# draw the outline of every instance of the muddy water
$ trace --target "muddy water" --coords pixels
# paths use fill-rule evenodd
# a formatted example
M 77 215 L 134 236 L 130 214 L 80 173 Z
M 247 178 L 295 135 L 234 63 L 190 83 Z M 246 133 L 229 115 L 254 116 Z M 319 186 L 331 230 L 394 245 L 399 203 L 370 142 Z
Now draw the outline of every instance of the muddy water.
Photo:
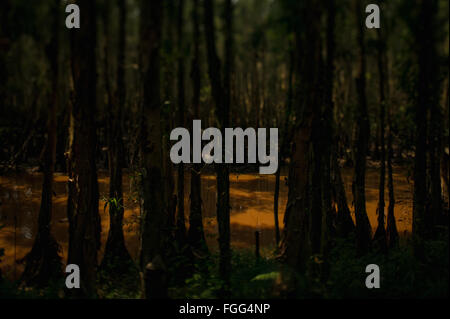
M 36 233 L 41 191 L 42 177 L 40 173 L 0 176 L 0 225 L 5 225 L 0 231 L 0 248 L 5 248 L 5 254 L 0 265 L 3 273 L 10 278 L 17 278 L 23 270 L 23 266 L 13 262 L 24 257 L 31 247 Z M 267 253 L 274 248 L 275 239 L 273 209 L 273 194 L 275 182 L 274 176 L 251 174 L 231 174 L 230 179 L 231 221 L 231 243 L 233 248 L 252 248 L 254 244 L 254 232 L 260 230 L 260 239 L 263 253 Z M 67 176 L 56 174 L 55 179 L 54 210 L 52 222 L 52 230 L 61 247 L 64 262 L 67 256 L 68 224 L 66 213 L 67 191 Z M 396 199 L 396 218 L 399 232 L 410 232 L 412 223 L 412 184 L 408 184 L 405 171 L 395 168 L 394 176 Z M 126 244 L 131 254 L 136 258 L 138 251 L 138 222 L 139 208 L 132 190 L 132 179 L 126 175 L 124 179 L 124 196 L 125 214 L 124 229 Z M 204 175 L 202 179 L 202 194 L 205 232 L 208 245 L 213 249 L 217 249 L 217 224 L 215 219 L 216 191 L 215 175 Z M 376 227 L 376 212 L 378 193 L 378 171 L 370 168 L 367 173 L 366 190 L 367 210 L 372 228 Z M 108 211 L 104 209 L 105 202 L 108 192 L 108 179 L 106 173 L 100 173 L 99 180 L 100 195 L 99 210 L 102 220 L 102 248 L 99 254 L 101 258 L 109 227 Z M 287 187 L 285 181 L 286 176 L 282 176 L 280 187 L 279 218 L 280 228 L 283 224 L 284 209 L 287 201 Z M 352 171 L 344 169 L 343 176 L 349 202 L 351 204 L 351 189 Z M 189 183 L 186 179 L 185 208 L 189 209 Z

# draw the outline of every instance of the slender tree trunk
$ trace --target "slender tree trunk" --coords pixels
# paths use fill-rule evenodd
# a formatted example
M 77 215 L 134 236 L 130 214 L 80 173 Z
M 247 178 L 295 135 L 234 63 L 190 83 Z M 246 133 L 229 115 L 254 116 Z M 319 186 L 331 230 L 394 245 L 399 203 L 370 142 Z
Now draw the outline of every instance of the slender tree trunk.
M 184 64 L 184 60 L 183 29 L 183 24 L 184 0 L 179 0 L 178 3 L 177 31 L 178 43 L 178 124 L 181 128 L 185 126 L 184 114 L 185 110 L 185 103 Z M 183 163 L 178 163 L 178 170 L 177 195 L 178 210 L 176 224 L 177 225 L 176 236 L 178 242 L 183 246 L 186 242 L 186 232 L 184 206 L 184 167 Z
M 163 37 L 161 50 L 165 51 L 161 56 L 161 71 L 162 75 L 163 101 L 172 101 L 176 95 L 176 65 L 173 65 L 173 58 L 176 57 L 176 47 L 172 44 L 176 42 L 177 16 L 173 13 L 177 12 L 175 1 L 165 1 L 163 5 L 163 16 L 168 18 L 164 20 L 162 27 Z M 175 234 L 176 226 L 177 195 L 175 191 L 174 167 L 170 160 L 163 160 L 164 186 L 164 195 L 165 207 L 167 211 L 168 226 Z M 161 109 L 162 128 L 162 132 L 170 132 L 172 128 L 176 125 L 176 110 L 175 103 L 170 103 L 167 108 Z M 168 135 L 163 135 L 162 159 L 169 159 L 170 143 Z M 176 235 L 171 232 L 171 236 Z M 167 46 L 163 46 L 164 42 Z
M 388 189 L 388 195 L 389 199 L 386 230 L 386 237 L 388 248 L 392 248 L 398 246 L 399 242 L 399 237 L 396 225 L 395 214 L 394 216 L 395 204 L 394 186 L 393 177 L 393 162 L 392 164 L 393 156 L 393 137 L 392 120 L 393 106 L 390 101 L 389 66 L 387 48 L 386 46 L 383 51 L 384 59 L 383 58 L 384 66 L 384 73 L 386 77 L 386 88 L 387 122 L 387 126 L 388 130 L 387 135 L 387 157 Z M 387 37 L 384 42 L 387 44 Z
M 356 14 L 358 25 L 359 65 L 359 75 L 356 80 L 358 99 L 358 108 L 356 112 L 357 116 L 356 121 L 356 131 L 354 151 L 354 158 L 355 168 L 353 186 L 352 185 L 355 207 L 356 231 L 357 249 L 359 254 L 364 254 L 369 250 L 371 239 L 371 226 L 366 212 L 365 185 L 366 157 L 368 153 L 369 131 L 369 121 L 367 108 L 366 89 L 366 59 L 364 37 L 364 25 L 362 17 L 363 13 L 361 5 L 361 0 L 356 0 Z
M 221 64 L 216 51 L 214 19 L 213 0 L 204 0 L 204 10 L 205 36 L 207 49 L 208 63 L 208 71 L 212 89 L 212 93 L 216 108 L 216 114 L 219 126 L 224 137 L 224 129 L 229 125 L 230 82 L 230 78 L 232 34 L 231 35 L 232 7 L 231 0 L 226 0 L 225 5 L 225 65 L 223 74 L 224 78 L 224 82 L 222 85 L 222 79 Z M 220 265 L 220 274 L 225 283 L 224 292 L 228 290 L 231 268 L 230 229 L 229 183 L 229 177 L 228 166 L 225 164 L 220 164 L 216 166 L 217 178 L 217 214 L 219 233 Z
M 98 205 L 99 194 L 95 159 L 96 149 L 96 133 L 95 122 L 96 100 L 96 20 L 95 3 L 88 0 L 77 1 L 81 11 L 81 28 L 71 30 L 72 72 L 75 91 L 74 102 L 71 112 L 70 141 L 68 156 L 69 190 L 68 203 L 69 237 L 68 264 L 76 264 L 80 267 L 81 279 L 81 289 L 77 289 L 74 294 L 81 294 L 85 296 L 96 296 L 95 286 L 97 269 L 97 251 L 100 246 L 100 238 L 101 226 Z
M 386 251 L 387 247 L 385 224 L 385 215 L 384 211 L 385 207 L 385 202 L 384 198 L 385 190 L 385 176 L 386 172 L 385 163 L 386 156 L 385 139 L 385 111 L 386 99 L 385 94 L 386 80 L 384 54 L 386 44 L 380 29 L 377 29 L 378 37 L 378 50 L 377 54 L 379 77 L 379 87 L 380 107 L 379 112 L 380 144 L 379 143 L 380 151 L 379 153 L 380 165 L 379 195 L 377 212 L 378 214 L 378 225 L 374 237 L 374 241 L 375 243 L 381 251 Z
M 218 193 L 217 212 L 218 219 L 220 219 L 219 226 L 219 233 L 221 234 L 219 239 L 221 250 L 221 259 L 220 266 L 222 277 L 225 282 L 225 288 L 222 294 L 227 297 L 229 293 L 230 278 L 231 274 L 231 259 L 230 236 L 230 210 L 229 187 L 229 170 L 227 165 L 218 165 L 217 181 L 218 185 L 217 189 Z M 219 119 L 222 136 L 225 136 L 225 128 L 230 126 L 229 114 L 231 99 L 231 78 L 233 58 L 233 24 L 233 13 L 232 0 L 225 0 L 224 17 L 225 31 L 224 29 L 225 38 L 224 45 L 225 51 L 224 55 L 223 84 L 223 97 L 224 101 L 222 106 L 222 110 L 219 111 Z
M 437 74 L 436 65 L 435 38 L 434 25 L 437 6 L 437 1 L 433 0 L 423 0 L 420 2 L 421 8 L 418 18 L 419 27 L 417 33 L 418 63 L 419 67 L 416 113 L 415 150 L 414 181 L 413 222 L 413 234 L 414 250 L 417 257 L 423 260 L 424 254 L 423 240 L 427 235 L 427 207 L 427 180 L 426 176 L 427 168 L 427 152 L 428 126 L 427 121 L 430 105 L 437 102 L 435 94 L 436 78 Z
M 109 72 L 108 53 L 110 50 L 109 40 L 110 35 L 105 31 L 106 44 L 105 47 L 105 82 L 108 99 L 107 124 L 108 160 L 110 178 L 108 203 L 110 219 L 110 226 L 103 259 L 102 266 L 112 277 L 126 273 L 133 264 L 131 257 L 125 245 L 123 230 L 124 204 L 122 184 L 122 169 L 124 161 L 123 143 L 122 136 L 122 110 L 125 106 L 126 85 L 124 80 L 125 74 L 125 60 L 126 34 L 125 30 L 126 20 L 126 9 L 125 0 L 118 0 L 119 14 L 118 54 L 117 55 L 117 85 L 115 95 L 112 91 L 109 80 Z M 106 9 L 105 26 L 105 30 L 107 30 L 110 22 L 110 8 Z M 111 4 L 108 2 L 107 7 Z
M 278 212 L 279 198 L 280 178 L 281 172 L 281 168 L 279 164 L 275 177 L 275 181 L 274 202 L 274 213 L 275 233 L 275 241 L 277 249 L 280 242 L 280 238 L 279 221 L 278 216 L 279 216 Z M 281 160 L 280 163 L 281 165 Z
M 62 276 L 62 268 L 61 258 L 58 254 L 60 250 L 59 246 L 51 233 L 51 229 L 53 184 L 53 176 L 55 164 L 56 144 L 56 133 L 57 129 L 56 116 L 59 100 L 59 38 L 60 8 L 59 1 L 54 0 L 53 3 L 53 37 L 48 49 L 48 59 L 51 69 L 51 80 L 52 90 L 50 96 L 50 107 L 48 111 L 47 134 L 47 139 L 44 153 L 43 164 L 43 179 L 41 203 L 38 220 L 38 231 L 35 241 L 31 250 L 24 259 L 26 263 L 22 279 L 27 285 L 36 285 L 40 287 L 45 287 L 52 280 L 59 280 Z
M 190 245 L 196 249 L 204 252 L 208 251 L 204 234 L 202 219 L 201 179 L 201 164 L 194 164 L 191 170 L 191 181 L 190 206 L 189 225 L 188 238 Z M 192 99 L 193 111 L 193 119 L 200 119 L 200 96 L 201 84 L 200 61 L 200 30 L 198 9 L 199 5 L 199 0 L 193 0 L 193 14 L 194 52 L 191 69 L 191 76 L 193 87 L 193 95 Z
M 278 215 L 279 195 L 280 181 L 281 169 L 284 163 L 284 158 L 288 156 L 286 149 L 289 142 L 288 140 L 291 135 L 291 129 L 289 125 L 289 121 L 292 110 L 293 94 L 293 84 L 294 62 L 294 50 L 290 47 L 289 54 L 289 67 L 288 90 L 284 123 L 284 132 L 283 137 L 281 142 L 279 166 L 278 167 L 275 178 L 274 205 L 275 238 L 277 249 L 280 243 L 280 235 Z
M 259 59 L 258 52 L 258 48 L 254 47 L 253 50 L 251 82 L 252 107 L 254 111 L 255 122 L 255 126 L 256 128 L 260 127 L 260 96 L 259 83 L 258 60 Z
M 442 143 L 442 127 L 443 115 L 441 109 L 439 96 L 440 88 L 433 92 L 433 100 L 430 104 L 430 113 L 429 144 L 430 171 L 431 183 L 431 209 L 428 224 L 433 227 L 443 218 L 441 218 L 443 210 L 442 191 L 441 180 L 441 171 Z M 440 87 L 439 80 L 434 79 L 434 85 Z
M 332 149 L 333 154 L 332 165 L 332 179 L 334 183 L 334 193 L 333 191 L 334 200 L 336 203 L 337 208 L 336 225 L 336 234 L 340 237 L 347 237 L 351 233 L 355 231 L 355 225 L 351 216 L 350 210 L 348 206 L 347 198 L 341 173 L 340 167 L 338 162 L 337 147 L 338 139 L 339 138 L 335 137 L 334 142 Z
M 141 146 L 142 173 L 141 206 L 141 233 L 140 264 L 145 276 L 144 281 L 144 287 L 146 298 L 158 298 L 167 296 L 167 282 L 163 280 L 166 267 L 164 263 L 167 232 L 167 219 L 164 201 L 163 169 L 162 160 L 162 142 L 160 116 L 160 53 L 162 26 L 163 1 L 141 1 L 141 66 L 143 73 L 144 89 L 141 130 L 142 137 Z M 146 276 L 149 271 L 158 271 L 158 276 Z
M 396 225 L 395 214 L 394 216 L 395 202 L 394 190 L 392 161 L 393 157 L 392 140 L 393 139 L 392 132 L 392 107 L 390 103 L 388 103 L 388 112 L 387 119 L 388 125 L 387 158 L 388 180 L 389 203 L 388 207 L 387 224 L 386 228 L 388 248 L 396 247 L 399 243 L 399 237 Z M 387 96 L 389 97 L 389 93 Z M 387 60 L 386 63 L 387 66 Z
M 442 164 L 441 168 L 443 172 L 444 185 L 444 189 L 448 190 L 447 191 L 447 198 L 448 204 L 447 208 L 450 213 L 450 169 L 449 164 L 450 158 L 449 154 L 447 154 L 444 146 L 444 150 L 442 153 Z M 450 79 L 448 76 L 447 79 L 447 91 L 446 98 L 444 106 L 445 107 L 447 108 L 447 127 L 449 127 L 450 125 Z M 450 153 L 450 131 L 448 135 L 447 146 Z
M 4 117 L 6 111 L 5 107 L 6 99 L 7 95 L 6 86 L 8 79 L 7 65 L 6 61 L 7 53 L 9 49 L 11 40 L 10 36 L 9 27 L 9 14 L 11 9 L 10 0 L 4 0 L 0 6 L 0 21 L 2 21 L 2 28 L 0 28 L 0 116 Z
M 334 108 L 333 94 L 334 84 L 334 79 L 335 39 L 335 23 L 336 7 L 335 0 L 328 0 L 326 5 L 327 13 L 326 38 L 326 61 L 324 73 L 325 93 L 324 107 L 322 115 L 322 120 L 323 134 L 321 134 L 323 141 L 321 145 L 322 150 L 321 154 L 322 160 L 322 187 L 322 228 L 321 251 L 325 259 L 328 254 L 332 244 L 332 241 L 336 233 L 334 215 L 332 207 L 332 172 L 333 150 L 332 152 L 334 118 L 333 120 Z M 324 275 L 327 275 L 328 270 L 325 269 Z

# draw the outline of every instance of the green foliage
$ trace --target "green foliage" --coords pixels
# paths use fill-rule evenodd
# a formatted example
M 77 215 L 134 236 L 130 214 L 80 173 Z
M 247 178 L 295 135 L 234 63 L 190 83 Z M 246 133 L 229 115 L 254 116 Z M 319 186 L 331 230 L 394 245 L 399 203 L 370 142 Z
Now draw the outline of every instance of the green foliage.
M 426 260 L 420 263 L 414 256 L 411 244 L 391 249 L 387 254 L 380 254 L 373 252 L 361 257 L 356 256 L 354 244 L 344 241 L 339 241 L 331 253 L 330 266 L 330 277 L 326 285 L 325 298 L 417 298 L 442 297 L 448 295 L 448 282 L 449 278 L 448 267 L 448 234 L 444 237 L 426 242 Z M 380 289 L 367 289 L 364 282 L 367 275 L 364 270 L 368 264 L 377 264 L 380 268 Z
M 238 298 L 249 299 L 257 297 L 260 298 L 274 298 L 273 289 L 274 283 L 280 272 L 280 266 L 274 259 L 264 258 L 256 259 L 252 251 L 245 251 L 233 252 L 232 259 L 231 290 L 231 298 Z M 219 257 L 216 253 L 209 257 L 195 263 L 193 275 L 186 279 L 182 285 L 170 287 L 170 294 L 172 298 L 191 298 L 196 299 L 200 298 L 213 299 L 218 297 L 218 293 L 223 285 L 223 282 L 220 277 L 218 265 Z
M 121 198 L 107 198 L 105 197 L 101 200 L 105 202 L 104 208 L 104 212 L 106 212 L 106 208 L 107 208 L 109 204 L 109 206 L 114 208 L 117 210 L 125 207 L 120 203 L 123 202 Z
M 269 272 L 271 273 L 267 273 L 258 275 L 251 280 L 252 281 L 258 281 L 263 280 L 261 281 L 268 280 L 274 280 L 281 274 L 278 272 Z
M 19 286 L 19 282 L 13 282 L 6 280 L 2 280 L 4 281 L 0 281 L 0 299 L 4 298 L 5 299 L 60 299 L 64 297 L 64 292 L 62 288 L 65 286 L 63 280 L 55 281 L 49 283 L 46 288 L 41 289 L 29 288 L 23 288 Z
M 139 276 L 137 268 L 135 265 L 130 265 L 129 270 L 124 272 L 120 277 L 120 281 L 115 278 L 111 278 L 107 271 L 100 271 L 98 275 L 98 293 L 100 298 L 111 299 L 139 299 L 141 295 Z

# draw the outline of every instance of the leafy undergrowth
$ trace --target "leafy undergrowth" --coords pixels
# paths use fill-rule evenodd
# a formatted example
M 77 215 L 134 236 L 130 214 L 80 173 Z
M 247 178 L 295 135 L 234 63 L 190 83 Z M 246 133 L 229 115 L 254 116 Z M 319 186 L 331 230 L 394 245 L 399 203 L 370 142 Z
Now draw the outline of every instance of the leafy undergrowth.
M 274 259 L 261 257 L 257 259 L 252 252 L 243 250 L 233 252 L 232 257 L 232 274 L 230 280 L 230 298 L 241 298 L 245 299 L 250 298 L 274 298 L 273 289 L 274 282 L 279 275 L 281 267 Z M 223 282 L 219 275 L 219 258 L 218 254 L 213 254 L 194 264 L 194 270 L 193 274 L 184 280 L 184 282 L 170 288 L 169 294 L 171 298 L 206 299 L 214 299 L 219 297 L 223 286 Z
M 256 299 L 277 298 L 318 298 L 333 299 L 356 298 L 448 298 L 449 270 L 448 231 L 439 238 L 425 243 L 426 256 L 421 263 L 414 256 L 410 243 L 391 250 L 387 254 L 371 253 L 361 257 L 356 256 L 353 240 L 339 240 L 330 253 L 328 275 L 327 280 L 322 280 L 316 275 L 304 275 L 288 270 L 273 257 L 262 257 L 256 259 L 253 252 L 244 250 L 233 251 L 231 281 L 228 298 Z M 223 285 L 218 269 L 219 257 L 217 253 L 197 259 L 194 264 L 189 264 L 185 257 L 172 258 L 169 269 L 169 298 L 210 299 L 220 298 Z M 62 290 L 63 282 L 54 283 L 44 290 L 20 289 L 17 284 L 3 280 L 0 284 L 0 297 L 13 298 L 63 298 L 64 294 Z M 140 298 L 139 278 L 135 274 L 129 277 L 124 276 L 122 285 L 112 285 L 100 275 L 98 285 L 100 298 Z M 377 264 L 380 269 L 380 289 L 369 289 L 364 285 L 367 275 L 365 271 L 367 264 Z M 310 269 L 320 268 L 323 262 L 319 256 L 313 256 Z M 180 276 L 180 265 L 185 265 L 184 274 L 190 275 Z M 287 277 L 290 284 L 284 284 Z
M 354 244 L 344 241 L 339 241 L 330 256 L 330 275 L 328 280 L 323 286 L 323 297 L 328 298 L 429 298 L 444 298 L 449 296 L 449 246 L 448 231 L 439 238 L 425 242 L 425 259 L 420 263 L 414 256 L 411 243 L 392 249 L 386 254 L 370 253 L 361 257 L 356 256 Z M 370 275 L 364 271 L 368 264 L 375 264 L 379 266 L 380 272 L 380 289 L 368 289 L 365 285 L 366 276 Z

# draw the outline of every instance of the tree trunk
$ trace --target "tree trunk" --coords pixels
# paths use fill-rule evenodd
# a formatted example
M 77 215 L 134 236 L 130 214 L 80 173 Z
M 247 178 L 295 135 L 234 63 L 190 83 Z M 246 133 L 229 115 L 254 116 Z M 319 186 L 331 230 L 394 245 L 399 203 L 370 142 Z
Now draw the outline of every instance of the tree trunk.
M 379 77 L 379 87 L 380 107 L 379 111 L 380 145 L 379 143 L 380 150 L 379 154 L 380 164 L 379 194 L 378 206 L 377 210 L 378 218 L 378 223 L 374 238 L 375 245 L 382 251 L 386 251 L 387 247 L 385 224 L 385 202 L 384 198 L 385 190 L 385 175 L 386 171 L 385 164 L 386 155 L 385 140 L 385 111 L 386 99 L 385 94 L 386 80 L 384 54 L 386 44 L 380 29 L 377 29 L 378 37 L 378 50 L 377 54 Z
M 110 3 L 108 2 L 106 11 L 105 24 L 105 36 L 106 40 L 105 51 L 105 82 L 108 99 L 107 126 L 108 160 L 110 180 L 108 205 L 110 218 L 110 226 L 103 259 L 102 266 L 113 279 L 118 275 L 122 275 L 128 272 L 133 265 L 131 257 L 125 245 L 123 230 L 124 204 L 122 184 L 122 171 L 124 160 L 122 133 L 122 110 L 125 106 L 126 88 L 124 79 L 125 75 L 125 58 L 126 34 L 125 30 L 126 20 L 126 9 L 125 0 L 119 0 L 119 29 L 117 63 L 117 85 L 115 95 L 112 91 L 109 81 L 109 65 L 108 52 L 110 52 L 110 36 L 107 32 L 110 21 Z
M 294 60 L 295 56 L 294 51 L 291 43 L 289 51 L 289 68 L 288 87 L 288 91 L 286 103 L 286 108 L 284 122 L 283 124 L 284 128 L 284 132 L 283 137 L 281 142 L 279 166 L 278 167 L 275 178 L 274 203 L 274 212 L 275 232 L 275 236 L 276 246 L 278 250 L 280 242 L 280 235 L 278 215 L 279 195 L 280 181 L 281 169 L 284 163 L 284 159 L 288 156 L 286 149 L 288 145 L 291 134 L 292 129 L 289 124 L 289 121 L 292 110 L 293 93 Z
M 418 18 L 419 24 L 417 34 L 418 61 L 419 69 L 418 80 L 416 114 L 415 148 L 414 183 L 413 214 L 413 239 L 415 255 L 420 259 L 424 259 L 424 254 L 423 239 L 427 236 L 429 228 L 427 226 L 428 219 L 427 208 L 427 180 L 426 176 L 427 168 L 427 151 L 428 127 L 427 123 L 428 113 L 428 109 L 432 104 L 437 102 L 435 93 L 437 83 L 436 79 L 437 75 L 436 63 L 435 40 L 435 29 L 434 27 L 437 4 L 436 0 L 423 0 L 420 2 L 421 8 Z
M 163 2 L 159 1 L 142 1 L 141 6 L 141 67 L 143 74 L 143 103 L 141 129 L 142 138 L 141 143 L 142 176 L 141 203 L 141 233 L 140 264 L 143 272 L 158 260 L 164 261 L 165 253 L 164 247 L 166 243 L 167 231 L 167 219 L 164 201 L 163 169 L 162 160 L 162 140 L 160 122 L 160 53 L 162 26 Z M 153 287 L 147 280 L 144 288 L 146 297 L 157 297 L 145 288 Z M 167 287 L 160 289 L 160 284 L 155 282 L 163 296 Z M 158 269 L 166 268 L 159 265 Z
M 258 48 L 254 47 L 256 48 L 253 48 L 253 54 L 251 70 L 251 88 L 252 104 L 252 108 L 254 112 L 255 122 L 255 124 L 254 124 L 256 128 L 260 127 L 260 97 L 259 82 L 258 61 L 259 57 L 258 56 Z
M 325 260 L 332 245 L 332 241 L 336 233 L 334 215 L 332 207 L 332 167 L 333 155 L 332 146 L 333 142 L 334 110 L 333 92 L 334 88 L 334 73 L 335 69 L 334 65 L 335 53 L 335 23 L 336 7 L 335 0 L 328 0 L 326 6 L 327 12 L 326 35 L 326 60 L 325 69 L 323 73 L 325 86 L 325 96 L 323 113 L 321 117 L 322 119 L 323 134 L 321 134 L 322 141 L 320 144 L 322 149 L 321 153 L 322 167 L 322 187 L 322 227 L 321 250 Z M 326 276 L 328 271 L 326 271 L 322 274 Z
M 206 244 L 202 220 L 201 178 L 201 164 L 194 164 L 191 170 L 191 180 L 190 207 L 189 224 L 188 239 L 191 246 L 200 251 L 207 252 L 208 248 Z M 200 61 L 200 32 L 198 8 L 199 6 L 199 0 L 194 0 L 193 5 L 193 12 L 194 54 L 191 69 L 191 76 L 193 87 L 193 95 L 192 99 L 193 111 L 193 119 L 200 119 L 200 96 L 201 84 Z
M 346 238 L 350 233 L 355 232 L 355 225 L 351 216 L 350 210 L 348 206 L 347 198 L 342 178 L 340 167 L 338 161 L 337 147 L 338 141 L 338 137 L 335 137 L 334 141 L 335 141 L 332 147 L 332 157 L 333 155 L 332 164 L 332 178 L 334 185 L 334 190 L 333 194 L 335 203 L 337 207 L 336 226 L 336 234 L 340 237 Z
M 232 7 L 231 0 L 226 0 L 225 5 L 225 65 L 223 74 L 224 82 L 222 85 L 222 79 L 221 64 L 216 52 L 214 19 L 213 0 L 204 0 L 204 10 L 205 36 L 207 49 L 208 63 L 208 71 L 212 89 L 212 93 L 216 108 L 216 116 L 221 130 L 224 137 L 224 129 L 229 125 L 230 79 L 232 33 Z M 229 285 L 231 266 L 230 231 L 229 181 L 228 165 L 224 164 L 220 164 L 216 166 L 217 180 L 217 216 L 219 232 L 220 266 L 219 266 L 221 278 L 224 280 L 225 286 L 223 290 L 226 294 Z
M 386 237 L 388 248 L 392 248 L 398 246 L 399 242 L 399 237 L 396 225 L 395 214 L 394 216 L 395 202 L 392 159 L 393 161 L 393 140 L 392 117 L 393 107 L 390 101 L 389 69 L 388 56 L 387 51 L 387 47 L 385 47 L 383 52 L 384 60 L 383 58 L 384 66 L 384 73 L 386 77 L 386 83 L 385 90 L 386 88 L 387 122 L 387 126 L 388 130 L 387 135 L 387 162 L 388 184 L 388 195 L 389 199 L 387 219 L 386 232 Z M 387 43 L 387 37 L 384 42 Z
M 444 192 L 447 191 L 447 208 L 450 213 L 450 170 L 449 166 L 450 156 L 446 151 L 444 146 L 444 150 L 442 153 L 441 168 L 443 179 L 444 185 Z M 445 98 L 444 107 L 446 107 L 447 117 L 447 127 L 450 127 L 450 78 L 447 76 L 447 93 Z M 447 138 L 447 147 L 450 153 L 450 131 Z
M 333 116 L 335 112 L 335 104 L 333 98 L 334 84 L 334 67 L 335 45 L 335 27 L 336 5 L 335 0 L 330 0 L 328 3 L 327 40 L 327 72 L 326 76 L 327 80 L 327 98 L 326 102 L 327 108 L 325 112 L 330 114 L 331 118 L 327 120 L 331 123 L 328 141 L 330 144 L 330 154 L 326 155 L 330 157 L 329 171 L 329 178 L 331 182 L 331 198 L 337 210 L 334 222 L 335 228 L 335 235 L 345 238 L 351 233 L 355 231 L 355 227 L 347 202 L 347 198 L 341 174 L 338 158 L 339 134 L 339 123 L 336 127 Z
M 6 109 L 5 108 L 7 92 L 6 89 L 6 85 L 8 81 L 7 66 L 6 59 L 11 40 L 10 36 L 9 27 L 9 14 L 11 10 L 10 0 L 4 0 L 0 6 L 0 21 L 2 21 L 2 28 L 0 28 L 0 116 L 5 116 Z
M 387 220 L 386 232 L 388 247 L 391 248 L 396 247 L 399 243 L 399 237 L 396 225 L 395 217 L 394 213 L 395 205 L 393 176 L 392 160 L 393 158 L 392 139 L 393 139 L 392 132 L 392 107 L 389 102 L 387 119 L 388 125 L 387 158 L 388 180 L 388 184 L 389 200 Z M 386 59 L 386 66 L 388 65 Z M 386 87 L 389 88 L 389 85 Z M 389 94 L 386 95 L 389 97 Z
M 440 88 L 431 94 L 433 94 L 433 99 L 430 105 L 430 116 L 429 141 L 428 140 L 429 148 L 430 169 L 431 189 L 431 209 L 428 223 L 432 229 L 442 219 L 443 207 L 442 195 L 441 178 L 441 159 L 443 150 L 442 145 L 442 131 L 443 127 L 442 123 L 443 119 L 443 115 L 441 109 L 439 96 Z M 434 85 L 440 87 L 440 84 L 437 79 L 433 79 Z M 438 72 L 437 68 L 434 65 L 436 72 Z
M 163 39 L 161 44 L 164 54 L 161 55 L 161 72 L 163 97 L 162 101 L 172 101 L 176 95 L 176 83 L 177 78 L 176 71 L 176 65 L 173 65 L 173 59 L 176 58 L 176 47 L 171 44 L 176 42 L 175 38 L 177 29 L 176 5 L 176 1 L 165 1 L 163 7 L 163 16 L 167 17 L 162 24 Z M 168 134 L 162 136 L 162 158 L 167 160 L 162 160 L 164 178 L 164 200 L 167 213 L 168 222 L 167 227 L 171 229 L 170 236 L 175 235 L 176 227 L 177 196 L 175 189 L 174 169 L 173 164 L 169 159 L 171 143 Z M 161 108 L 161 132 L 170 132 L 176 124 L 176 111 L 175 103 L 170 102 L 167 107 Z M 163 43 L 169 44 L 163 47 Z
M 356 231 L 357 248 L 358 254 L 365 254 L 369 249 L 371 241 L 371 226 L 366 212 L 365 189 L 365 181 L 366 157 L 368 152 L 369 132 L 369 121 L 367 108 L 366 91 L 366 59 L 364 37 L 364 25 L 362 17 L 363 13 L 361 5 L 361 0 L 356 0 L 356 14 L 358 26 L 359 64 L 359 75 L 356 81 L 358 100 L 358 108 L 356 111 L 356 130 L 354 150 L 354 158 L 355 168 L 353 184 L 352 188 L 353 192 L 355 207 Z
M 71 111 L 70 142 L 68 157 L 69 190 L 68 203 L 69 237 L 68 264 L 76 264 L 80 267 L 81 277 L 81 289 L 77 289 L 73 294 L 80 294 L 84 296 L 96 296 L 95 286 L 97 269 L 97 251 L 100 246 L 100 238 L 101 226 L 98 205 L 99 194 L 95 159 L 96 149 L 96 129 L 95 122 L 96 100 L 96 20 L 95 3 L 88 0 L 77 1 L 81 11 L 81 28 L 71 31 L 72 72 L 74 87 L 74 103 Z
M 183 24 L 184 0 L 179 0 L 178 3 L 177 31 L 178 43 L 178 125 L 181 127 L 185 127 L 184 115 L 185 109 L 185 103 L 184 64 Z M 178 207 L 176 225 L 176 239 L 180 245 L 186 245 L 186 231 L 184 207 L 184 167 L 183 163 L 178 163 L 177 201 Z
M 59 38 L 60 8 L 59 1 L 53 1 L 53 36 L 47 52 L 48 59 L 51 69 L 51 80 L 52 90 L 50 96 L 50 107 L 48 111 L 47 134 L 47 139 L 44 153 L 43 164 L 43 178 L 41 202 L 38 220 L 38 231 L 35 241 L 31 250 L 24 259 L 26 263 L 25 268 L 21 279 L 27 285 L 35 285 L 39 287 L 45 287 L 50 281 L 62 278 L 62 268 L 61 258 L 58 254 L 60 250 L 59 246 L 51 233 L 51 229 L 53 184 L 53 176 L 55 165 L 56 143 L 56 115 L 59 103 Z
M 309 258 L 312 254 L 320 253 L 321 227 L 322 218 L 321 203 L 320 154 L 317 154 L 320 142 L 320 128 L 321 94 L 320 89 L 321 71 L 320 42 L 317 36 L 319 30 L 320 10 L 313 3 L 309 3 L 303 7 L 298 8 L 300 16 L 304 18 L 308 26 L 304 38 L 299 29 L 295 29 L 296 51 L 296 77 L 297 87 L 303 91 L 302 99 L 295 99 L 297 119 L 302 118 L 297 124 L 293 139 L 291 161 L 289 171 L 288 200 L 284 220 L 284 228 L 282 237 L 280 257 L 286 264 L 301 271 L 306 270 Z M 301 58 L 301 48 L 305 48 L 303 58 Z

